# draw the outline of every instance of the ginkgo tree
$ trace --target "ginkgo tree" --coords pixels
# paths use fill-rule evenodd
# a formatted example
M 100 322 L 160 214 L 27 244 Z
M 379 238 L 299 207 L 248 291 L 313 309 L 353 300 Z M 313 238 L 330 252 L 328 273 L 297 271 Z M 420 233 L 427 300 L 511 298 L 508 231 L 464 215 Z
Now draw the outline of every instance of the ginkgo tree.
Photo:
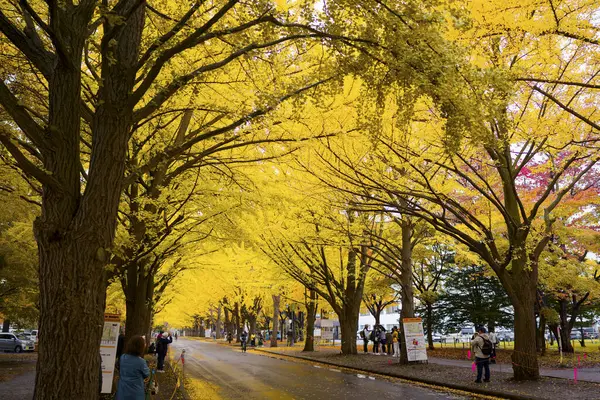
M 325 37 L 305 24 L 310 13 L 281 14 L 269 1 L 246 3 L 234 0 L 213 3 L 191 1 L 156 4 L 143 0 L 106 1 L 86 0 L 78 2 L 2 1 L 0 18 L 3 46 L 27 67 L 16 70 L 3 63 L 0 85 L 0 104 L 10 118 L 10 125 L 2 125 L 0 141 L 27 175 L 39 181 L 43 188 L 41 216 L 34 225 L 40 258 L 40 353 L 36 375 L 35 399 L 96 398 L 99 343 L 105 299 L 105 267 L 110 260 L 117 222 L 118 208 L 124 188 L 157 165 L 185 156 L 198 143 L 244 126 L 249 120 L 259 118 L 280 103 L 325 79 L 315 71 L 312 79 L 303 74 L 291 75 L 291 83 L 274 86 L 252 98 L 250 105 L 210 126 L 186 136 L 182 143 L 170 143 L 142 165 L 125 165 L 134 127 L 149 117 L 181 105 L 172 102 L 176 94 L 193 84 L 201 84 L 213 71 L 237 65 L 238 61 L 261 52 L 276 52 L 287 44 Z M 72 354 L 55 353 L 47 343 L 64 342 L 77 335 L 83 338 Z M 29 93 L 19 90 L 27 80 L 37 83 L 36 107 L 30 107 Z M 252 57 L 257 65 L 261 57 Z

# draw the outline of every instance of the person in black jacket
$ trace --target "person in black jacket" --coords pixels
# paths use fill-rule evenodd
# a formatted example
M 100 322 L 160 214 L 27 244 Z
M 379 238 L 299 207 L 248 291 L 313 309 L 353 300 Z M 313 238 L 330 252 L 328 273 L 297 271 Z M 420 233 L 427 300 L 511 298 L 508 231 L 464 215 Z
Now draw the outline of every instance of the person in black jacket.
M 168 346 L 173 340 L 171 334 L 165 335 L 163 330 L 158 335 L 157 339 L 156 352 L 157 350 L 158 359 L 157 372 L 164 372 L 164 360 L 166 356 L 168 350 Z

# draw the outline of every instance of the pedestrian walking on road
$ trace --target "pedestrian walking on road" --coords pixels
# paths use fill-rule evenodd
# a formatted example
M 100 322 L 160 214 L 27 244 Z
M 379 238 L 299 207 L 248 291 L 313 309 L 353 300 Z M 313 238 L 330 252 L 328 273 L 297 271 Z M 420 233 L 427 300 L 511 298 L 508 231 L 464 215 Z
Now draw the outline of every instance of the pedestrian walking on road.
M 177 330 L 174 335 L 176 342 L 178 339 L 178 335 Z
M 247 346 L 247 342 L 248 336 L 247 332 L 243 331 L 241 334 L 240 338 L 241 342 L 242 352 L 246 352 Z
M 493 345 L 486 333 L 486 329 L 482 326 L 480 326 L 477 331 L 474 338 L 471 343 L 472 351 L 475 357 L 475 361 L 477 369 L 477 376 L 476 383 L 481 383 L 482 373 L 485 369 L 485 374 L 483 382 L 490 382 L 490 375 L 489 362 L 490 356 L 493 350 Z
M 369 332 L 369 329 L 368 331 L 369 326 L 370 325 L 366 324 L 360 334 L 361 338 L 362 338 L 364 347 L 363 347 L 365 355 L 367 353 L 368 353 Z
M 146 362 L 143 358 L 146 348 L 146 344 L 145 339 L 141 336 L 134 336 L 128 342 L 124 353 L 120 359 L 119 379 L 115 400 L 145 400 L 145 392 L 144 379 L 150 377 L 150 370 Z
M 164 360 L 168 351 L 168 345 L 173 341 L 172 337 L 170 333 L 166 334 L 161 330 L 157 338 L 157 342 L 156 349 L 158 357 L 157 368 L 157 372 L 164 372 Z
M 400 357 L 400 348 L 399 335 L 399 331 L 397 326 L 392 327 L 392 335 L 393 353 L 394 357 Z

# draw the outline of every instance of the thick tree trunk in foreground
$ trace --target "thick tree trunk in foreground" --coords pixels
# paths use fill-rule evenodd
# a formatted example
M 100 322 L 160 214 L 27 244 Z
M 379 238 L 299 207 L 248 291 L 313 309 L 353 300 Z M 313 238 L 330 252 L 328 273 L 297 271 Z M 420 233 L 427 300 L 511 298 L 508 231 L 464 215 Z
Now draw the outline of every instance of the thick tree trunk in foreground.
M 93 239 L 83 243 L 69 239 L 69 245 L 62 241 L 40 247 L 40 329 L 35 393 L 34 399 L 97 399 L 100 374 L 99 346 L 104 322 L 103 315 L 105 304 L 104 262 L 98 260 L 94 257 L 98 244 Z M 56 343 L 71 343 L 76 336 L 78 345 L 57 348 Z
M 536 328 L 535 316 L 532 308 L 528 307 L 534 305 L 534 301 L 527 304 L 523 304 L 515 305 L 515 346 L 512 357 L 514 375 L 516 380 L 534 380 L 539 378 L 539 369 L 537 357 L 535 336 Z
M 109 45 L 111 60 L 103 59 L 101 76 L 103 85 L 99 89 L 97 106 L 91 122 L 92 139 L 91 154 L 85 191 L 81 194 L 80 122 L 81 98 L 81 66 L 85 35 L 80 34 L 88 28 L 98 2 L 80 2 L 76 11 L 67 3 L 55 7 L 50 20 L 50 28 L 63 44 L 63 54 L 52 61 L 48 72 L 49 116 L 46 133 L 50 151 L 44 153 L 44 168 L 52 178 L 43 180 L 42 213 L 33 226 L 39 252 L 40 312 L 39 348 L 34 395 L 34 400 L 95 400 L 99 396 L 100 366 L 99 346 L 102 334 L 106 284 L 104 268 L 109 259 L 109 250 L 113 245 L 124 172 L 127 145 L 133 120 L 132 107 L 129 101 L 134 82 L 145 9 L 142 5 L 131 13 L 128 19 L 115 27 L 105 22 L 103 34 L 112 33 L 112 41 L 102 44 L 105 51 Z M 123 6 L 133 6 L 136 0 L 124 0 Z M 76 345 L 68 346 L 73 340 L 77 341 Z
M 9 332 L 10 327 L 10 323 L 11 323 L 8 319 L 4 319 L 3 321 L 2 332 Z
M 306 300 L 307 316 L 307 320 L 306 324 L 307 326 L 306 331 L 306 335 L 305 343 L 303 351 L 314 351 L 314 329 L 316 316 L 317 306 L 317 295 L 314 290 L 310 290 L 309 296 Z
M 341 315 L 338 316 L 339 318 L 341 333 L 341 352 L 345 355 L 357 354 L 357 339 L 356 335 L 358 328 L 358 322 L 360 302 L 357 306 L 345 306 Z
M 512 357 L 514 376 L 516 381 L 529 380 L 535 380 L 539 378 L 539 367 L 536 348 L 536 336 L 537 326 L 534 312 L 537 299 L 537 267 L 526 268 L 525 256 L 517 257 L 513 261 L 512 269 L 499 276 L 510 298 L 514 308 L 515 317 L 514 321 L 515 345 Z
M 270 342 L 271 347 L 277 347 L 278 343 L 277 342 L 277 335 L 279 328 L 279 313 L 280 299 L 280 295 L 272 295 L 273 305 L 273 327 Z

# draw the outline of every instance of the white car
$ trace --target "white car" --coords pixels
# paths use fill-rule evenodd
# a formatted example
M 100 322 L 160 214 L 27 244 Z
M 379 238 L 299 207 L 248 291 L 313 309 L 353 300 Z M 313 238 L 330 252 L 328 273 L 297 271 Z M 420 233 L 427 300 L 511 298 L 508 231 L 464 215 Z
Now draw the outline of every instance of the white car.
M 12 333 L 0 333 L 0 351 L 7 351 L 11 352 L 20 353 L 24 351 L 34 351 L 35 345 L 33 341 L 29 340 L 29 338 L 25 336 L 18 336 Z

